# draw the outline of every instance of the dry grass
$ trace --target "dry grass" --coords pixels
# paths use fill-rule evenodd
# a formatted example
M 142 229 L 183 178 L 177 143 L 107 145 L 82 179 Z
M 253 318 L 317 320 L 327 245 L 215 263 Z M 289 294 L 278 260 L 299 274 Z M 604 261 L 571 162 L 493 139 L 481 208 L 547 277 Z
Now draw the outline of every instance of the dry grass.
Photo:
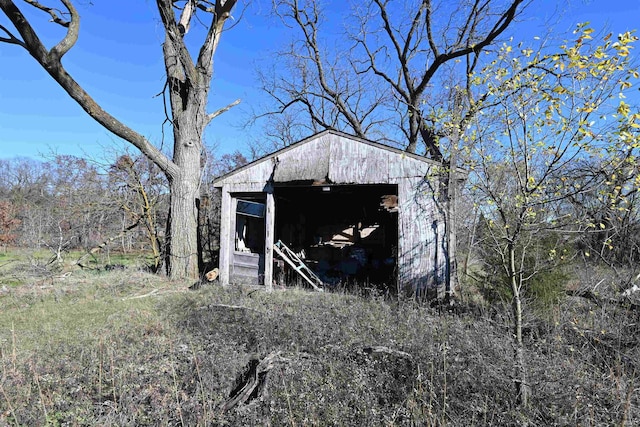
M 620 306 L 601 307 L 579 299 L 568 300 L 546 319 L 530 319 L 527 346 L 533 398 L 531 409 L 516 409 L 512 385 L 512 347 L 505 313 L 486 311 L 483 315 L 439 313 L 420 304 L 343 294 L 321 294 L 292 289 L 269 294 L 251 289 L 207 286 L 196 292 L 186 291 L 186 284 L 170 283 L 156 276 L 134 270 L 104 273 L 74 272 L 50 284 L 27 280 L 0 293 L 0 425 L 201 425 L 462 425 L 635 425 L 640 419 L 636 374 L 638 355 L 638 314 Z M 223 408 L 245 369 L 270 354 L 278 355 L 250 397 L 225 412 Z

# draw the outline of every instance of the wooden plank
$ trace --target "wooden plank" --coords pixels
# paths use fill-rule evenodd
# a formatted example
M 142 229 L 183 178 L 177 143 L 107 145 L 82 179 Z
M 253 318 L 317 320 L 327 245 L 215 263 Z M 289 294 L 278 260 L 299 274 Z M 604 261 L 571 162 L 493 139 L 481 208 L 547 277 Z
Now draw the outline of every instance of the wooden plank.
M 266 180 L 258 183 L 230 183 L 226 185 L 231 193 L 259 193 L 264 191 Z
M 237 211 L 237 207 L 238 199 L 231 194 L 229 211 L 230 221 L 229 219 L 230 228 L 227 240 L 229 251 L 229 259 L 230 279 L 233 273 L 234 255 L 236 248 L 236 233 Z
M 260 273 L 261 263 L 261 254 L 248 253 L 232 251 L 232 257 L 233 259 L 231 268 L 230 279 L 234 285 L 239 284 L 262 285 Z
M 415 178 L 421 178 L 427 176 L 433 165 L 429 163 L 418 160 L 408 155 L 403 154 L 393 155 L 394 154 L 388 156 L 388 178 L 390 182 L 397 182 L 397 180 L 406 178 L 410 179 Z
M 273 291 L 273 252 L 275 228 L 275 202 L 273 192 L 268 192 L 266 196 L 265 236 L 265 256 L 264 279 L 264 284 L 267 291 Z
M 230 255 L 230 245 L 232 241 L 231 236 L 231 196 L 226 185 L 222 189 L 221 217 L 220 232 L 220 246 L 219 261 L 220 283 L 224 286 L 229 285 L 230 271 L 230 265 L 232 261 Z

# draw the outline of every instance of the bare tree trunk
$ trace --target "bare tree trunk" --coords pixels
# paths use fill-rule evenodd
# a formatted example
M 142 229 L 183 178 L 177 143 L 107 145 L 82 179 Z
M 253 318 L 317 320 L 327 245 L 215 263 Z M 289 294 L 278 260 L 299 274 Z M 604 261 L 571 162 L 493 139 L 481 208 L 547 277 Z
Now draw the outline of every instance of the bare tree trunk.
M 530 395 L 530 388 L 526 379 L 526 364 L 524 354 L 524 347 L 522 337 L 522 304 L 520 290 L 519 270 L 516 268 L 515 255 L 515 245 L 509 242 L 508 249 L 510 282 L 513 294 L 513 300 L 512 304 L 514 320 L 514 355 L 515 375 L 514 382 L 516 390 L 516 400 L 519 406 L 526 407 L 529 405 Z
M 459 150 L 459 146 L 462 133 L 462 116 L 464 105 L 464 97 L 469 95 L 456 87 L 454 92 L 452 125 L 449 136 L 450 144 L 450 148 L 449 161 L 444 164 L 447 169 L 446 195 L 446 219 L 445 226 L 447 255 L 446 259 L 447 265 L 447 271 L 445 287 L 445 298 L 448 302 L 455 295 L 458 285 L 457 256 L 457 219 L 456 205 L 458 197 L 458 178 L 457 169 Z M 436 144 L 435 133 L 431 130 L 429 133 L 425 133 L 424 136 L 431 139 L 431 144 Z M 432 151 L 432 155 L 441 154 L 439 150 Z M 429 147 L 429 143 L 425 141 Z
M 183 168 L 184 174 L 175 179 L 170 179 L 170 191 L 171 195 L 170 208 L 169 231 L 170 239 L 168 243 L 170 250 L 168 250 L 169 262 L 167 267 L 169 276 L 173 278 L 188 277 L 198 277 L 198 250 L 197 227 L 197 214 L 196 199 L 199 193 L 200 171 L 199 161 L 194 164 L 196 170 L 187 170 L 190 168 Z

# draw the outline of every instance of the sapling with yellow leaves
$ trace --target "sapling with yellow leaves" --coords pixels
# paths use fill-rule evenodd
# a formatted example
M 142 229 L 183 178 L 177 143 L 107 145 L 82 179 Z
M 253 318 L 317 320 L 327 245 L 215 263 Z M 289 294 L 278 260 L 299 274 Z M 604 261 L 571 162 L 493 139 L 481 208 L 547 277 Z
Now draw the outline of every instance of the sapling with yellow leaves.
M 474 100 L 480 112 L 469 125 L 466 133 L 472 194 L 485 222 L 486 239 L 508 284 L 513 314 L 513 334 L 515 353 L 515 383 L 518 402 L 526 407 L 530 398 L 522 333 L 523 321 L 523 299 L 532 295 L 531 286 L 537 276 L 554 265 L 567 254 L 560 250 L 569 238 L 599 225 L 586 215 L 576 215 L 573 202 L 584 195 L 604 192 L 612 204 L 620 204 L 626 192 L 614 186 L 601 174 L 586 171 L 595 166 L 612 174 L 629 174 L 630 159 L 635 159 L 639 146 L 640 115 L 629 100 L 639 74 L 633 66 L 633 50 L 637 38 L 633 32 L 597 37 L 589 24 L 580 24 L 574 32 L 574 40 L 565 42 L 553 53 L 547 47 L 536 50 L 520 45 L 503 44 L 485 68 L 471 79 L 477 92 L 485 95 Z M 544 255 L 539 252 L 543 239 L 553 242 Z M 537 260 L 532 264 L 531 257 L 535 252 Z

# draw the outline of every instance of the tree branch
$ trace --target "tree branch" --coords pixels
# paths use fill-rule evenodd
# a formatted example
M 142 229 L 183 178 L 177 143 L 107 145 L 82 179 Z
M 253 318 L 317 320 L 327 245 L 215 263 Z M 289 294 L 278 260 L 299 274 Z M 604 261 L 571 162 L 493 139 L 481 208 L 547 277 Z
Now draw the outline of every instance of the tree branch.
M 176 165 L 141 135 L 130 128 L 105 111 L 66 71 L 60 61 L 61 56 L 73 45 L 73 37 L 68 34 L 60 43 L 49 52 L 44 46 L 34 30 L 22 13 L 11 0 L 0 0 L 0 8 L 16 28 L 25 41 L 21 44 L 45 70 L 91 117 L 107 129 L 137 147 L 164 172 L 168 175 L 173 176 L 177 175 L 178 169 Z M 72 22 L 69 27 L 70 31 L 77 28 L 78 22 Z M 73 11 L 70 0 L 63 0 L 64 4 Z M 77 15 L 71 20 L 78 19 Z
M 230 16 L 231 11 L 236 4 L 238 0 L 217 0 L 215 3 L 215 8 L 212 14 L 212 20 L 204 42 L 199 52 L 196 67 L 202 75 L 206 76 L 210 80 L 213 68 L 213 57 L 216 51 L 226 21 Z
M 188 0 L 183 10 L 179 21 L 178 28 L 183 35 L 189 32 L 190 24 L 193 15 L 195 11 L 196 4 L 196 0 Z
M 80 20 L 79 15 L 70 0 L 61 0 L 67 9 L 71 17 L 71 19 L 66 26 L 68 28 L 65 37 L 51 50 L 51 54 L 59 58 L 60 58 L 70 50 L 76 44 L 79 34 L 79 28 Z
M 2 25 L 0 25 L 0 30 L 4 32 L 9 37 L 0 37 L 0 42 L 3 42 L 11 44 L 16 44 L 26 49 L 27 49 L 27 46 L 20 40 L 13 35 L 7 28 Z
M 48 52 L 29 23 L 20 11 L 11 0 L 0 0 L 0 8 L 14 25 L 22 37 L 23 41 L 22 45 L 40 64 L 47 58 Z
M 43 11 L 47 13 L 51 16 L 51 21 L 64 27 L 69 27 L 71 22 L 63 19 L 60 17 L 64 13 L 58 9 L 45 6 L 34 0 L 22 0 L 34 7 Z M 68 8 L 67 2 L 63 1 L 63 4 Z
M 478 53 L 488 46 L 500 35 L 505 31 L 515 18 L 518 8 L 525 0 L 513 0 L 509 8 L 504 12 L 485 37 L 478 43 L 470 45 L 466 42 L 465 47 L 447 52 L 437 55 L 432 63 L 425 72 L 419 84 L 416 88 L 417 93 L 423 93 L 432 77 L 442 64 L 452 60 L 458 58 L 474 53 Z
M 195 81 L 195 67 L 190 54 L 183 40 L 184 32 L 184 28 L 181 29 L 176 22 L 176 18 L 173 9 L 173 0 L 157 0 L 156 2 L 166 34 L 164 49 L 165 49 L 165 66 L 167 70 L 167 78 L 174 78 L 184 83 L 188 80 Z
M 212 113 L 208 114 L 207 119 L 207 123 L 214 119 L 220 115 L 226 112 L 232 108 L 240 103 L 241 101 L 242 100 L 238 99 L 236 100 L 225 107 L 222 108 Z

